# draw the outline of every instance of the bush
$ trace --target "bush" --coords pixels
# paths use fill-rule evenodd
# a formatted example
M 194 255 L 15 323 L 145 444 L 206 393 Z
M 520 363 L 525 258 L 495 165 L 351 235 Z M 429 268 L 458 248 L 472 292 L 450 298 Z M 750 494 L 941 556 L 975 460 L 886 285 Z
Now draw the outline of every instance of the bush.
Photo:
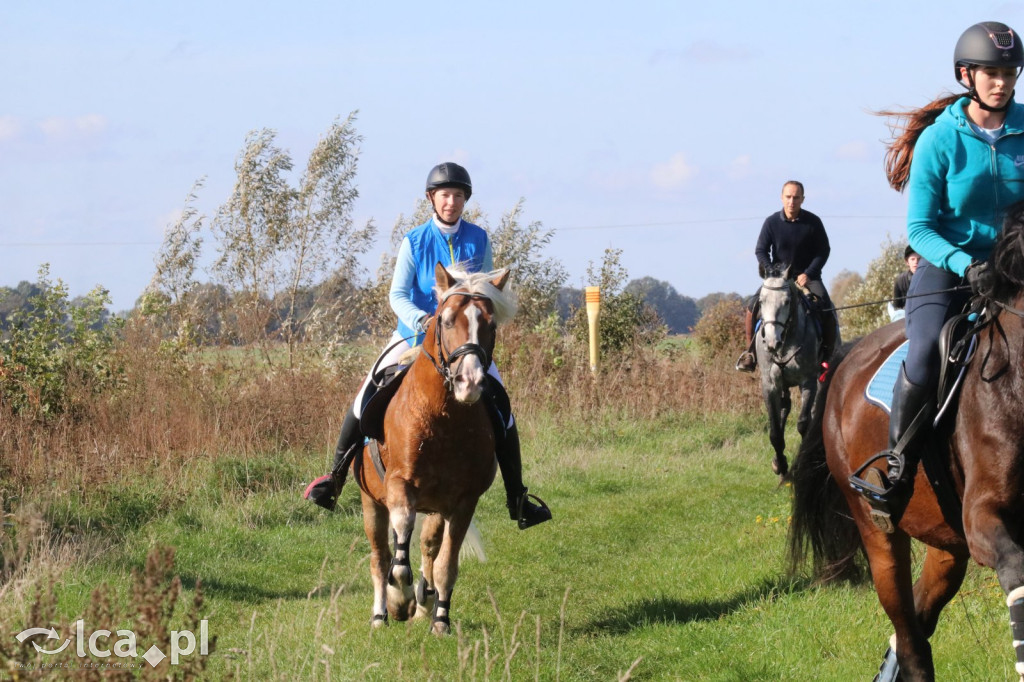
M 692 337 L 704 353 L 714 357 L 729 352 L 737 352 L 746 345 L 744 326 L 745 305 L 740 299 L 720 300 L 704 313 L 694 328 Z

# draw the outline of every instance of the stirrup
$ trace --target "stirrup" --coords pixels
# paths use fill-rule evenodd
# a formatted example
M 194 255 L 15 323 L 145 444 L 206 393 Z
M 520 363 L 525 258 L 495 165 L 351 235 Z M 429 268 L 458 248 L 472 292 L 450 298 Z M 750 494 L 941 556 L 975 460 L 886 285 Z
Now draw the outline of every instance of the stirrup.
M 887 534 L 893 533 L 906 507 L 907 501 L 903 499 L 906 486 L 903 480 L 905 464 L 905 457 L 898 455 L 890 450 L 885 450 L 871 457 L 848 477 L 849 484 L 869 503 L 871 521 L 882 531 Z M 871 465 L 881 459 L 887 460 L 889 474 L 887 475 L 880 469 Z
M 516 507 L 514 511 L 514 518 L 520 530 L 524 530 L 535 525 L 542 523 L 551 519 L 552 515 L 546 503 L 535 495 L 528 493 L 525 487 L 516 501 Z M 524 515 L 524 511 L 529 509 L 534 518 L 527 519 Z M 527 498 L 531 498 L 537 502 L 539 506 L 531 504 Z M 513 511 L 510 504 L 510 513 Z
M 736 370 L 749 373 L 753 373 L 756 369 L 757 364 L 756 357 L 753 353 L 748 350 L 743 352 L 739 357 L 735 365 Z

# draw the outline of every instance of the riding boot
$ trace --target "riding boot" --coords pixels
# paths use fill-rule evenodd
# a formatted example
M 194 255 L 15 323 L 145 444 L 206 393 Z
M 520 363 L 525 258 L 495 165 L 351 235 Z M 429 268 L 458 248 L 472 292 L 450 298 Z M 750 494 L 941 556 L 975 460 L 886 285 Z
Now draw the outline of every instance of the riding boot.
M 350 407 L 344 419 L 338 442 L 335 449 L 333 465 L 331 471 L 313 481 L 305 490 L 304 497 L 324 508 L 330 510 L 334 509 L 347 477 L 347 472 L 352 460 L 362 444 L 364 437 L 359 426 L 359 421 L 354 414 L 354 408 Z
M 522 481 L 522 471 L 520 443 L 516 425 L 513 425 L 505 431 L 505 438 L 499 438 L 496 447 L 496 455 L 506 492 L 507 504 L 511 519 L 517 521 L 520 531 L 551 519 L 552 515 L 546 504 L 536 496 L 529 495 Z M 540 504 L 534 504 L 527 498 L 532 498 Z
M 821 319 L 822 341 L 820 349 L 820 361 L 824 366 L 831 360 L 835 347 L 838 336 L 838 321 L 834 313 L 829 311 L 821 313 Z
M 747 348 L 739 357 L 736 363 L 736 369 L 740 371 L 751 373 L 757 368 L 756 355 L 754 351 L 754 326 L 756 318 L 753 309 L 745 309 L 744 328 L 747 344 Z
M 898 447 L 914 420 L 923 412 L 930 413 L 933 407 L 931 400 L 933 393 L 930 388 L 912 383 L 907 377 L 905 367 L 902 366 L 894 386 L 889 432 L 889 448 L 872 459 L 885 459 L 888 466 L 885 479 L 880 470 L 874 467 L 867 469 L 862 480 L 851 475 L 851 483 L 868 501 L 872 508 L 872 520 L 882 531 L 892 533 L 904 512 L 913 493 L 913 485 L 921 455 L 921 433 L 913 433 L 902 448 Z

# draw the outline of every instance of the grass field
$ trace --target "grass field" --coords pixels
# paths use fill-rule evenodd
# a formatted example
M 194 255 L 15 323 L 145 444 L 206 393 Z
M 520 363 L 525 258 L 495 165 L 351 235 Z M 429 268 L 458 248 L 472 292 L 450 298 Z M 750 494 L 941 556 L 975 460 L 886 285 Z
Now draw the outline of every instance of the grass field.
M 153 547 L 174 547 L 174 568 L 184 588 L 170 623 L 183 624 L 198 580 L 204 597 L 199 609 L 216 641 L 199 679 L 324 680 L 870 680 L 877 670 L 891 630 L 870 585 L 818 587 L 784 570 L 790 489 L 777 486 L 769 467 L 770 451 L 760 415 L 680 415 L 651 422 L 609 418 L 587 426 L 527 421 L 522 424 L 527 484 L 551 505 L 555 520 L 521 533 L 505 514 L 500 481 L 482 498 L 476 521 L 484 537 L 487 561 L 464 561 L 453 599 L 453 636 L 442 639 L 431 636 L 426 622 L 395 623 L 377 631 L 368 627 L 372 592 L 356 487 L 346 487 L 338 513 L 328 513 L 300 499 L 303 484 L 323 469 L 327 458 L 285 453 L 272 458 L 223 456 L 191 464 L 170 480 L 160 471 L 112 487 L 38 505 L 45 527 L 33 536 L 29 500 L 20 500 L 18 515 L 8 517 L 5 551 L 9 567 L 21 550 L 24 565 L 0 592 L 1 651 L 14 666 L 13 633 L 52 622 L 29 622 L 50 612 L 55 623 L 70 623 L 95 609 L 96 589 L 106 584 L 107 607 L 126 629 L 139 626 L 141 596 L 131 588 Z M 932 643 L 940 680 L 1016 680 L 1004 599 L 992 572 L 972 566 L 963 590 L 947 609 Z M 53 609 L 33 608 L 40 587 L 54 583 Z M 45 656 L 32 654 L 25 669 L 8 668 L 8 676 L 32 677 Z M 44 548 L 24 549 L 31 537 L 45 538 Z

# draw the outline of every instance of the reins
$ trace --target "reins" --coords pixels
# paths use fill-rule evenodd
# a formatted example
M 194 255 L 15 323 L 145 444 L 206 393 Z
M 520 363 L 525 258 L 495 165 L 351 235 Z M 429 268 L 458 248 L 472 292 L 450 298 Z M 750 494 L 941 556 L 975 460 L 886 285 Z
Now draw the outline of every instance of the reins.
M 421 346 L 421 350 L 431 361 L 435 369 L 443 379 L 446 390 L 451 391 L 454 385 L 454 380 L 451 370 L 452 365 L 460 358 L 467 355 L 473 355 L 479 358 L 485 370 L 491 365 L 491 358 L 487 350 L 477 343 L 467 343 L 463 344 L 450 353 L 445 349 L 441 332 L 440 312 L 447 300 L 451 297 L 456 295 L 473 299 L 491 301 L 490 297 L 485 295 L 466 291 L 449 291 L 444 294 L 439 302 L 434 322 L 435 334 L 435 341 L 437 348 L 437 359 L 426 350 L 425 344 Z

